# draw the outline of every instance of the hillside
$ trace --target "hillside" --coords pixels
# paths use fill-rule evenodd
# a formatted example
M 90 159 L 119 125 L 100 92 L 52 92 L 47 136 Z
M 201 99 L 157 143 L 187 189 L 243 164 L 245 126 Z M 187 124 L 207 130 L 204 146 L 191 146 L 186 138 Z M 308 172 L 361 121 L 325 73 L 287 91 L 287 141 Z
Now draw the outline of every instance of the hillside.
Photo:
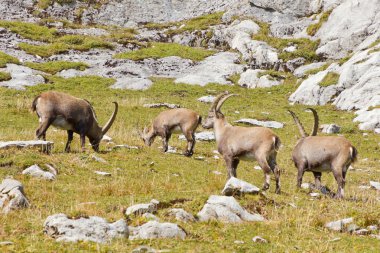
M 64 152 L 67 132 L 50 126 L 46 139 L 55 143 L 51 154 L 40 152 L 38 148 L 16 149 L 0 149 L 0 179 L 13 178 L 22 183 L 30 207 L 0 215 L 0 249 L 6 252 L 93 252 L 129 252 L 144 244 L 156 250 L 175 252 L 377 252 L 380 247 L 380 231 L 367 226 L 380 226 L 380 191 L 370 187 L 370 181 L 380 182 L 380 0 L 267 1 L 255 0 L 210 1 L 196 0 L 182 1 L 80 0 L 2 0 L 0 6 L 0 141 L 34 140 L 39 118 L 30 108 L 35 97 L 42 92 L 51 90 L 62 91 L 91 102 L 101 126 L 105 124 L 113 110 L 112 101 L 119 102 L 119 112 L 115 122 L 107 134 L 111 139 L 100 144 L 100 153 L 95 153 L 86 140 L 86 152 L 81 152 L 79 136 L 75 133 L 70 154 Z M 223 157 L 217 153 L 215 141 L 196 141 L 194 156 L 190 158 L 181 155 L 187 143 L 173 135 L 169 142 L 176 152 L 163 153 L 159 136 L 150 148 L 145 146 L 137 133 L 165 108 L 149 108 L 145 104 L 168 103 L 195 110 L 205 119 L 211 104 L 199 101 L 200 96 L 217 96 L 222 91 L 238 94 L 223 105 L 222 111 L 232 125 L 252 126 L 234 121 L 241 119 L 255 119 L 265 123 L 274 121 L 282 127 L 271 129 L 282 139 L 277 161 L 281 169 L 282 194 L 276 194 L 273 174 L 270 189 L 263 194 L 234 196 L 243 209 L 266 218 L 263 222 L 226 223 L 219 221 L 180 221 L 170 214 L 172 208 L 182 208 L 200 220 L 200 212 L 211 195 L 221 195 L 227 173 Z M 347 175 L 344 200 L 335 199 L 326 190 L 297 189 L 297 170 L 290 155 L 300 135 L 287 109 L 296 112 L 307 131 L 311 131 L 313 122 L 308 106 L 317 109 L 321 124 L 337 124 L 341 129 L 336 133 L 326 133 L 319 130 L 318 135 L 340 135 L 346 137 L 359 151 L 358 161 L 350 167 Z M 116 238 L 105 243 L 86 242 L 68 243 L 55 240 L 43 226 L 47 216 L 62 213 L 75 219 L 98 215 L 110 222 L 125 222 L 129 227 L 129 238 Z M 134 204 L 150 202 L 153 198 L 159 201 L 155 215 L 159 221 L 177 224 L 186 234 L 184 239 L 131 239 L 136 227 L 146 224 L 153 217 L 125 216 L 125 210 Z M 263 186 L 264 176 L 257 162 L 242 161 L 237 169 L 238 178 L 259 187 Z M 35 164 L 46 170 L 49 164 L 59 171 L 52 182 L 22 174 L 23 170 Z M 355 220 L 340 232 L 328 230 L 325 223 L 351 217 Z M 322 173 L 322 184 L 336 193 L 337 184 L 332 173 Z M 8 203 L 5 190 L 0 187 L 0 210 Z M 302 182 L 314 183 L 313 174 L 307 171 Z M 251 240 L 256 236 L 264 237 L 269 243 L 256 243 Z M 367 235 L 358 235 L 359 228 L 368 228 Z M 208 131 L 199 126 L 197 132 Z M 111 173 L 107 177 L 97 171 Z

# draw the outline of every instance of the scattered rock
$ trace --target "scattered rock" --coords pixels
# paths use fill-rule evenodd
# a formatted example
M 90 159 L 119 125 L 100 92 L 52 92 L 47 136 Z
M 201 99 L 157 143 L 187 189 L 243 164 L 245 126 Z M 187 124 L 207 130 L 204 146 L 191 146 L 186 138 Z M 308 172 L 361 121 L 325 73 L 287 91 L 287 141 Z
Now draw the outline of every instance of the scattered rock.
M 224 174 L 218 171 L 212 171 L 213 174 L 217 175 L 221 175 Z M 219 160 L 219 157 L 218 158 Z
M 380 190 L 380 182 L 370 181 L 370 186 L 375 189 L 378 190 Z
M 177 153 L 177 149 L 175 147 L 169 146 L 168 147 L 168 148 L 166 152 L 167 153 L 176 154 Z M 161 146 L 160 148 L 162 148 Z
M 350 224 L 346 227 L 346 231 L 350 233 L 354 233 L 356 231 L 360 229 L 360 227 L 358 225 L 354 224 Z
M 128 207 L 125 213 L 127 216 L 132 215 L 141 215 L 145 213 L 153 213 L 157 211 L 157 207 L 159 203 L 159 201 L 153 199 L 149 202 L 151 203 L 138 204 Z
M 25 90 L 26 85 L 27 86 L 36 86 L 34 85 L 45 83 L 45 80 L 41 74 L 41 73 L 28 67 L 14 64 L 7 64 L 7 67 L 3 70 L 5 71 L 9 73 L 10 73 L 12 79 L 11 79 L 7 81 L 0 82 L 0 86 L 20 90 Z
M 47 180 L 51 180 L 51 181 L 56 179 L 56 173 L 53 172 L 55 171 L 50 172 L 42 170 L 37 164 L 35 164 L 23 170 L 22 174 L 25 175 L 29 175 L 33 177 L 35 177 L 42 178 Z
M 183 222 L 194 222 L 195 220 L 194 216 L 191 214 L 187 212 L 183 209 L 179 208 L 173 208 L 171 209 L 170 209 L 168 214 L 171 216 L 173 216 L 177 219 L 176 220 Z
M 107 163 L 108 162 L 104 159 L 95 155 L 96 154 L 92 154 L 90 157 L 95 161 L 103 163 Z
M 205 103 L 212 103 L 214 101 L 215 97 L 216 96 L 208 95 L 207 96 L 203 96 L 197 99 L 199 101 Z
M 203 221 L 216 220 L 227 223 L 233 223 L 247 221 L 265 221 L 264 217 L 258 214 L 251 214 L 241 207 L 234 197 L 221 196 L 211 195 L 202 209 L 198 214 L 199 221 Z
M 167 238 L 176 238 L 183 239 L 187 236 L 184 230 L 180 228 L 177 224 L 169 223 L 160 223 L 156 221 L 150 221 L 138 227 L 131 227 L 130 230 L 130 235 L 129 239 L 133 240 L 138 239 L 146 239 Z
M 244 244 L 245 242 L 244 241 L 236 240 L 233 242 L 236 244 Z
M 103 135 L 102 140 L 102 141 L 107 142 L 112 142 L 112 138 L 106 135 Z
M 53 142 L 47 141 L 38 140 L 36 141 L 14 141 L 0 142 L 0 149 L 14 148 L 15 147 L 20 149 L 24 148 L 37 147 L 41 149 L 41 151 L 45 151 L 49 153 L 52 149 L 54 144 Z
M 111 173 L 107 172 L 99 171 L 94 171 L 95 174 L 103 176 L 111 176 Z
M 309 183 L 302 183 L 301 186 L 302 189 L 310 189 L 311 187 Z
M 262 168 L 261 167 L 256 165 L 255 167 L 254 165 L 254 169 L 257 170 L 262 170 Z
M 14 243 L 10 241 L 1 241 L 0 243 L 0 247 L 1 246 L 13 245 Z
M 125 144 L 121 144 L 123 145 L 116 145 L 111 148 L 114 149 L 125 148 L 130 149 L 139 149 L 139 147 L 137 146 L 132 146 Z
M 256 236 L 252 238 L 252 241 L 258 243 L 267 243 L 269 242 L 265 239 L 259 236 Z
M 150 108 L 157 108 L 164 107 L 172 109 L 176 108 L 180 108 L 180 105 L 175 104 L 163 103 L 158 103 L 154 104 L 144 104 L 143 107 Z
M 316 198 L 320 197 L 320 195 L 321 194 L 317 193 L 312 192 L 311 194 L 310 192 L 310 196 Z
M 0 209 L 1 209 L 3 213 L 9 213 L 10 211 L 29 207 L 29 202 L 26 197 L 24 193 L 22 184 L 18 181 L 13 179 L 4 179 L 0 185 Z
M 304 64 L 306 60 L 302 57 L 297 57 L 299 58 L 292 59 L 286 62 L 285 67 L 288 71 L 292 72 L 296 71 L 294 70 L 296 69 Z
M 371 231 L 374 231 L 378 230 L 378 226 L 376 225 L 371 225 L 366 228 Z
M 324 124 L 319 127 L 322 128 L 322 133 L 332 134 L 337 133 L 339 133 L 341 128 L 341 127 L 335 124 Z
M 353 234 L 358 235 L 367 235 L 371 234 L 371 231 L 370 231 L 366 229 L 360 229 L 355 231 L 354 230 Z
M 338 231 L 343 231 L 349 224 L 353 223 L 353 219 L 351 216 L 350 218 L 346 218 L 341 220 L 330 222 L 325 224 L 325 227 L 331 230 Z
M 234 177 L 231 177 L 227 182 L 223 190 L 222 189 L 222 194 L 228 196 L 246 194 L 255 194 L 259 193 L 260 189 L 257 187 L 242 180 L 238 179 Z
M 279 122 L 273 121 L 261 121 L 254 119 L 244 118 L 233 122 L 238 123 L 243 123 L 253 125 L 261 126 L 271 128 L 277 128 L 275 129 L 283 128 L 284 124 Z
M 69 219 L 66 215 L 61 213 L 52 215 L 47 218 L 44 223 L 44 233 L 58 241 L 76 242 L 79 241 L 92 241 L 98 243 L 105 243 L 114 238 L 127 238 L 129 233 L 126 221 L 121 219 L 113 223 L 109 223 L 103 218 L 96 216 L 91 216 L 87 218 L 82 217 L 78 219 Z
M 214 141 L 215 139 L 215 137 L 214 132 L 209 131 L 205 131 L 203 132 L 195 133 L 195 139 L 199 141 Z M 182 140 L 186 140 L 185 136 L 183 135 L 179 135 L 179 139 Z

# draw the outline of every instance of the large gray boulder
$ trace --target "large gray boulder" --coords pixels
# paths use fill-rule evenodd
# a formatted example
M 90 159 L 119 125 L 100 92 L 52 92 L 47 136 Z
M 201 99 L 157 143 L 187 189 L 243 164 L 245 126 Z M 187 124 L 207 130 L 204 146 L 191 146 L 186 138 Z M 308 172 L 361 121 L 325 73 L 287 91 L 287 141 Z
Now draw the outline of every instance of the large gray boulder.
M 312 63 L 305 65 L 301 66 L 294 70 L 293 74 L 297 77 L 300 78 L 305 76 L 307 71 L 314 70 L 312 69 L 317 69 L 325 65 L 327 63 L 323 62 L 315 62 L 317 63 Z
M 9 213 L 10 211 L 29 207 L 29 202 L 25 196 L 22 184 L 18 181 L 13 179 L 4 179 L 0 185 L 0 210 L 4 213 Z
M 184 239 L 186 236 L 186 232 L 176 224 L 172 223 L 160 223 L 156 221 L 150 221 L 138 227 L 130 227 L 130 234 L 129 239 L 133 240 L 138 239 L 147 239 L 168 238 L 173 238 Z
M 105 243 L 115 238 L 128 238 L 129 233 L 128 226 L 125 220 L 119 220 L 113 223 L 109 223 L 103 218 L 96 216 L 91 216 L 87 218 L 71 219 L 64 214 L 61 213 L 48 216 L 44 223 L 44 233 L 58 241 L 74 242 L 83 241 L 90 241 L 98 243 Z
M 137 204 L 129 207 L 128 207 L 125 213 L 127 216 L 132 215 L 141 215 L 145 213 L 153 213 L 157 211 L 157 207 L 159 203 L 159 201 L 153 199 L 148 203 Z
M 240 61 L 238 53 L 226 52 L 222 52 L 208 57 L 207 58 L 191 68 L 186 72 L 178 77 L 175 81 L 175 83 L 195 84 L 196 85 L 204 86 L 209 83 L 226 84 L 232 84 L 232 82 L 228 80 L 228 77 L 234 74 L 242 73 L 244 66 L 239 64 Z
M 241 207 L 234 197 L 211 195 L 204 206 L 201 211 L 197 214 L 199 221 L 206 221 L 215 220 L 227 223 L 237 223 L 245 221 L 265 221 L 264 217 L 258 214 L 252 214 L 247 211 Z
M 321 40 L 320 46 L 317 51 L 317 53 L 333 59 L 337 59 L 345 57 L 349 51 L 352 51 L 364 41 L 369 40 L 373 41 L 380 37 L 380 4 L 379 0 L 367 1 L 369 0 L 348 0 L 344 1 L 334 9 L 327 20 L 318 31 L 315 36 Z

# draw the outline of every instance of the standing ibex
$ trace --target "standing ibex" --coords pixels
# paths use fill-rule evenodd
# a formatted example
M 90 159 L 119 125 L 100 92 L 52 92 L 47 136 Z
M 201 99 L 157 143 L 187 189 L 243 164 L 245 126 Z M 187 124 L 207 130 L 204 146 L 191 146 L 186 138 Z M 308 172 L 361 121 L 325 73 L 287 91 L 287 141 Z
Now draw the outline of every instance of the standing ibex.
M 35 98 L 32 104 L 32 108 L 38 115 L 40 124 L 36 132 L 36 136 L 39 140 L 41 137 L 45 140 L 46 136 L 46 132 L 50 125 L 52 125 L 63 130 L 67 130 L 68 138 L 65 149 L 66 152 L 70 152 L 70 145 L 73 138 L 73 132 L 78 133 L 80 136 L 82 150 L 85 151 L 85 137 L 88 137 L 93 149 L 98 152 L 99 148 L 99 144 L 102 138 L 112 125 L 116 117 L 118 109 L 118 104 L 114 101 L 115 107 L 114 112 L 109 120 L 102 129 L 98 124 L 95 113 L 90 103 L 86 100 L 77 98 L 67 94 L 59 92 L 50 91 L 41 94 Z
M 168 149 L 168 142 L 170 138 L 172 133 L 177 133 L 182 132 L 185 136 L 188 143 L 187 145 L 187 149 L 184 153 L 185 156 L 192 156 L 195 143 L 195 131 L 201 121 L 201 116 L 195 112 L 189 109 L 183 108 L 177 108 L 175 109 L 167 110 L 162 112 L 154 119 L 152 124 L 150 128 L 145 127 L 143 132 L 139 131 L 140 138 L 142 138 L 146 145 L 150 146 L 154 140 L 156 136 L 161 136 L 163 143 L 163 150 L 165 153 Z
M 356 161 L 357 157 L 357 150 L 346 138 L 337 136 L 316 136 L 318 128 L 319 121 L 317 113 L 313 108 L 307 108 L 312 111 L 314 116 L 314 126 L 310 137 L 307 135 L 301 123 L 293 111 L 289 111 L 293 118 L 301 134 L 301 138 L 297 143 L 292 154 L 292 158 L 298 170 L 297 186 L 300 187 L 302 183 L 302 178 L 305 171 L 312 171 L 314 175 L 316 188 L 321 188 L 321 178 L 322 172 L 327 172 L 332 171 L 338 185 L 337 198 L 344 198 L 344 193 L 345 179 L 347 170 L 351 163 Z
M 236 170 L 240 160 L 257 160 L 265 175 L 265 182 L 262 190 L 268 190 L 270 183 L 270 174 L 272 170 L 275 175 L 276 183 L 276 193 L 280 193 L 280 169 L 277 164 L 276 161 L 277 152 L 280 146 L 280 140 L 270 129 L 263 127 L 247 127 L 233 126 L 229 124 L 220 110 L 223 103 L 230 97 L 235 95 L 225 92 L 216 97 L 208 113 L 208 116 L 202 125 L 205 129 L 214 128 L 217 145 L 219 153 L 223 156 L 227 166 L 228 178 L 237 176 Z

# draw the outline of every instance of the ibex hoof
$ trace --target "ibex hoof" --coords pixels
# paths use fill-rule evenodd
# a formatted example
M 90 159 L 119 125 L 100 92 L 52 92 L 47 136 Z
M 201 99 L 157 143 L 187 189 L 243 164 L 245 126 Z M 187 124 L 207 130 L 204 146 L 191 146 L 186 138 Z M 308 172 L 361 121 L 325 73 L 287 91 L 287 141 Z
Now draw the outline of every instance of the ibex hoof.
M 275 193 L 277 194 L 281 194 L 281 189 L 280 188 L 276 188 Z
M 269 185 L 265 184 L 262 189 L 262 191 L 265 191 L 269 189 Z
M 193 152 L 186 151 L 182 154 L 187 157 L 191 157 L 193 154 Z

